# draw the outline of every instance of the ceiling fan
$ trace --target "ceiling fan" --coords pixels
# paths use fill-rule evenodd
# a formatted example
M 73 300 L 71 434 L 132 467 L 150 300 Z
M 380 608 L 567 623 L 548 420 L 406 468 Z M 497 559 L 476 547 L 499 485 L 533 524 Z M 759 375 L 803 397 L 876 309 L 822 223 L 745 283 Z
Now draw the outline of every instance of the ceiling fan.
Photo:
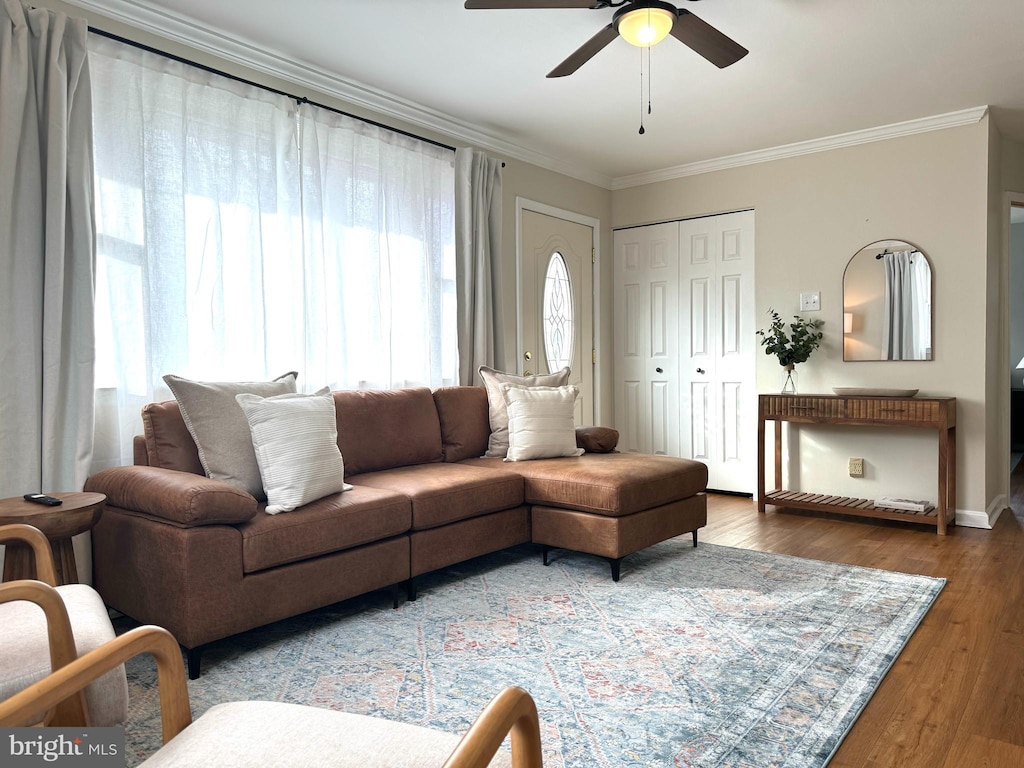
M 669 34 L 721 69 L 733 64 L 748 53 L 746 49 L 689 11 L 658 0 L 520 0 L 466 0 L 465 9 L 550 9 L 573 8 L 600 10 L 607 8 L 617 8 L 611 22 L 591 38 L 548 74 L 548 78 L 563 77 L 573 73 L 615 39 L 620 36 L 636 46 L 654 45 Z

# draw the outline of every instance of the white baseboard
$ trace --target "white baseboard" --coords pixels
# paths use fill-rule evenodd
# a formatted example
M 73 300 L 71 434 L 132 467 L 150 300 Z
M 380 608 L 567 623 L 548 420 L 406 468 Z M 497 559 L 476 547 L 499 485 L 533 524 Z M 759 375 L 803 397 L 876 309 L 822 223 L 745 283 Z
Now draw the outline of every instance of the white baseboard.
M 985 512 L 974 510 L 958 509 L 956 513 L 956 524 L 960 526 L 985 529 L 992 529 L 1003 510 L 1009 505 L 1005 495 L 999 495 L 991 502 Z

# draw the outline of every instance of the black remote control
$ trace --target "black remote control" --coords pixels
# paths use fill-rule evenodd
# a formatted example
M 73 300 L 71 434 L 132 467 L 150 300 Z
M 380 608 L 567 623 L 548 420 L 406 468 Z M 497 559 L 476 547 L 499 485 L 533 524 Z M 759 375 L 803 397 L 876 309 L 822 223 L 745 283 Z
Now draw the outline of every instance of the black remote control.
M 40 504 L 47 506 L 57 506 L 62 504 L 62 500 L 58 498 L 39 493 L 37 494 L 25 494 L 23 498 L 27 501 Z

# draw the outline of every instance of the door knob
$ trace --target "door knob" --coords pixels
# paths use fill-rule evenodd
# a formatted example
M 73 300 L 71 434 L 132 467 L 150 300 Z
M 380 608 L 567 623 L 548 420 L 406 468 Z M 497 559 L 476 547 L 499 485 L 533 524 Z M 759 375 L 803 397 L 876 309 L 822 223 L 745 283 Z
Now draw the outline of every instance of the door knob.
M 657 367 L 656 370 L 657 373 L 663 373 L 663 369 L 661 367 Z
M 528 361 L 532 360 L 532 353 L 528 351 L 527 350 L 524 354 L 524 359 Z
M 703 369 L 698 367 L 696 370 L 697 373 L 702 375 L 706 373 L 707 372 Z

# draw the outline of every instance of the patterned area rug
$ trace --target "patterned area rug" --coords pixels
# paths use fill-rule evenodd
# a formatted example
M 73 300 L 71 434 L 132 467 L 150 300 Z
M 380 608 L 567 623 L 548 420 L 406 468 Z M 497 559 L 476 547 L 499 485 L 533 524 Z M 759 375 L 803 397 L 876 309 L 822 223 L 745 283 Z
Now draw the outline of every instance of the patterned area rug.
M 545 569 L 535 548 L 526 546 L 491 555 L 420 579 L 420 599 L 392 611 L 387 594 L 374 594 L 221 641 L 204 652 L 202 678 L 188 682 L 194 717 L 220 701 L 254 699 L 280 700 L 385 717 L 459 733 L 465 730 L 494 693 L 507 684 L 520 684 L 534 696 L 540 713 L 547 768 L 682 766 L 746 768 L 824 767 L 942 588 L 943 580 L 703 544 L 694 550 L 688 534 L 625 559 L 621 582 L 613 583 L 605 560 L 557 550 Z M 160 729 L 154 663 L 148 655 L 129 664 L 131 711 L 127 730 L 129 766 L 138 763 L 159 745 Z

